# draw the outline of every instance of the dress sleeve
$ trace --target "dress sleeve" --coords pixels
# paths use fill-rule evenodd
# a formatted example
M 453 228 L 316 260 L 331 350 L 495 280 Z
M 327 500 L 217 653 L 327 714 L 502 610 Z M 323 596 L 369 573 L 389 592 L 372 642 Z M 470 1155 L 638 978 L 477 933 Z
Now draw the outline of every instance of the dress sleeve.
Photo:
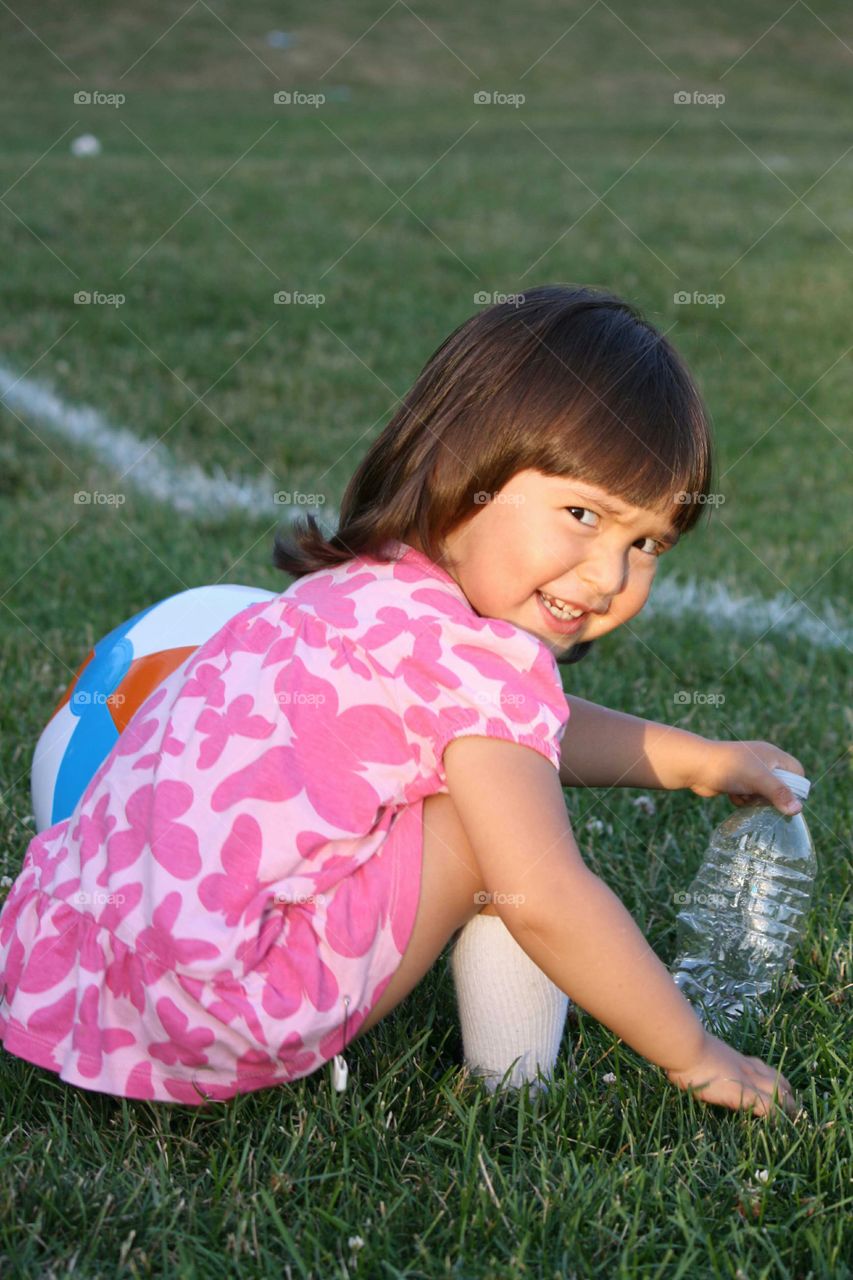
M 480 736 L 505 739 L 535 749 L 559 769 L 560 743 L 571 714 L 555 659 L 546 646 L 532 635 L 504 621 L 482 619 L 483 627 L 474 629 L 469 622 L 443 618 L 418 629 L 413 652 L 398 671 L 398 702 L 408 735 L 414 736 L 421 747 L 421 767 L 433 767 L 443 785 L 447 781 L 442 758 L 446 747 L 455 737 Z

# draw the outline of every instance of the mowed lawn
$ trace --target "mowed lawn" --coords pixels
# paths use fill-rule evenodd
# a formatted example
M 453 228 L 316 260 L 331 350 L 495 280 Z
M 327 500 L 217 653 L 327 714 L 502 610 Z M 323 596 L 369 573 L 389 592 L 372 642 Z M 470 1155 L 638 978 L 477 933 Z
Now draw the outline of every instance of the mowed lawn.
M 252 512 L 208 503 L 183 514 L 145 488 L 143 467 L 119 467 L 10 397 L 0 405 L 1 875 L 15 878 L 33 830 L 28 771 L 37 737 L 72 673 L 94 641 L 142 607 L 187 587 L 226 581 L 283 590 L 289 580 L 270 565 L 274 530 L 286 513 L 273 494 L 298 490 L 335 509 L 353 470 L 437 345 L 490 294 L 551 282 L 587 282 L 625 294 L 668 334 L 694 370 L 715 423 L 720 503 L 660 566 L 660 581 L 724 590 L 746 602 L 734 622 L 701 607 L 640 617 L 562 675 L 567 692 L 716 738 L 768 739 L 800 758 L 814 788 L 805 808 L 820 862 L 815 905 L 788 984 L 767 1022 L 747 1020 L 732 1043 L 781 1067 L 804 1103 L 800 1118 L 772 1123 L 697 1103 L 582 1010 L 572 1015 L 550 1095 L 492 1097 L 466 1079 L 446 954 L 405 1003 L 348 1053 L 350 1088 L 337 1096 L 329 1071 L 204 1110 L 129 1102 L 71 1088 L 48 1073 L 0 1053 L 0 1255 L 6 1275 L 380 1277 L 843 1277 L 851 1275 L 850 633 L 851 373 L 849 316 L 853 265 L 849 99 L 853 25 L 845 7 L 724 3 L 701 13 L 679 5 L 408 3 L 171 4 L 100 6 L 84 3 L 0 10 L 2 367 L 29 395 L 36 386 L 153 446 L 149 457 L 177 475 L 192 465 L 261 493 Z M 618 894 L 665 963 L 674 956 L 676 905 L 729 801 L 655 792 L 653 814 L 628 789 L 565 792 L 583 856 Z M 763 635 L 749 612 L 776 597 L 794 607 Z M 73 156 L 71 141 L 90 132 L 101 153 Z M 796 618 L 831 621 L 807 639 Z M 80 491 L 111 495 L 111 501 L 74 502 Z

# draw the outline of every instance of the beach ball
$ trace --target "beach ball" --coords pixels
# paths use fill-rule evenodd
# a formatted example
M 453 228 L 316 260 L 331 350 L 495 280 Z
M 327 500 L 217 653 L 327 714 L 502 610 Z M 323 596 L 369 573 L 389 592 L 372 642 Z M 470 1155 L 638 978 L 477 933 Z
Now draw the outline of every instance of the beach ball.
M 191 588 L 147 607 L 100 639 L 83 660 L 54 710 L 36 745 L 31 770 L 31 795 L 37 832 L 42 831 L 70 816 L 96 772 L 135 713 L 158 685 L 231 619 L 255 603 L 273 598 L 276 593 L 248 586 L 221 584 Z

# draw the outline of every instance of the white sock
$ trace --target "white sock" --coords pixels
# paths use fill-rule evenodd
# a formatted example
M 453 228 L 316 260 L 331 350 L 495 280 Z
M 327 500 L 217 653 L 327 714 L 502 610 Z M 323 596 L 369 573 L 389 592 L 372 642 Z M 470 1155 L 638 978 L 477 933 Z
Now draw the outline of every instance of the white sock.
M 523 951 L 499 916 L 478 913 L 454 936 L 449 961 L 455 986 L 461 1026 L 465 1064 L 474 1075 L 482 1076 L 490 1092 L 495 1092 L 509 1068 L 513 1068 L 505 1086 L 517 1088 L 526 1080 L 531 1082 L 531 1095 L 547 1088 L 536 1080 L 537 1064 L 544 1076 L 552 1075 L 561 1041 L 570 1000 Z

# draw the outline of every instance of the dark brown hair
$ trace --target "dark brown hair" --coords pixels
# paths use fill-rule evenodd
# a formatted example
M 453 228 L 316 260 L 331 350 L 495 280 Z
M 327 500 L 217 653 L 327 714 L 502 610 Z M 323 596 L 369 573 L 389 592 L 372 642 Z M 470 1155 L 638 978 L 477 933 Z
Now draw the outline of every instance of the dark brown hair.
M 426 554 L 441 566 L 443 538 L 482 509 L 473 495 L 498 492 L 519 471 L 529 469 L 590 482 L 637 506 L 659 507 L 671 501 L 673 526 L 684 534 L 699 521 L 712 480 L 712 447 L 709 417 L 691 374 L 674 348 L 633 305 L 613 294 L 590 287 L 543 285 L 476 313 L 453 331 L 432 355 L 386 428 L 372 445 L 344 491 L 337 531 L 328 537 L 309 513 L 275 536 L 273 565 L 296 578 L 366 554 L 382 560 L 381 549 L 388 540 L 406 541 L 414 532 Z M 573 662 L 584 656 L 592 642 L 576 644 L 560 661 Z

